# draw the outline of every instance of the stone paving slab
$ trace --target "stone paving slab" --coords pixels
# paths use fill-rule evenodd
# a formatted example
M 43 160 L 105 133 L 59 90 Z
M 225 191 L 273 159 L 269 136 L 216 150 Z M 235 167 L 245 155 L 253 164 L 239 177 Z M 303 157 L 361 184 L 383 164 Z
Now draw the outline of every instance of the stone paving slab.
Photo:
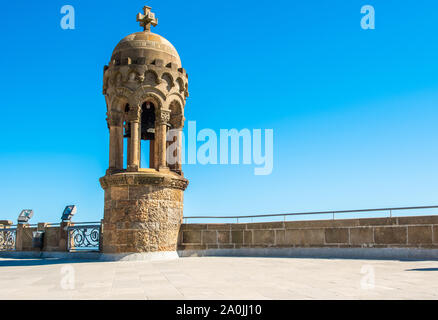
M 171 261 L 94 262 L 86 260 L 34 259 L 0 259 L 0 299 L 419 299 L 438 299 L 438 261 L 359 260 L 345 259 L 250 258 L 226 257 L 202 257 L 200 258 L 182 258 Z

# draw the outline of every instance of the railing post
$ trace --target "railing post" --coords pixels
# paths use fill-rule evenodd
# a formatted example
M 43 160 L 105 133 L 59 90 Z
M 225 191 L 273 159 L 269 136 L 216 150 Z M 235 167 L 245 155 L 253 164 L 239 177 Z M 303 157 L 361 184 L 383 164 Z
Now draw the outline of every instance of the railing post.
M 18 224 L 16 230 L 16 246 L 15 250 L 18 251 L 23 251 L 23 244 L 24 230 L 23 230 L 26 226 L 26 224 Z
M 67 231 L 67 251 L 69 252 L 73 249 L 75 248 L 74 240 L 74 236 L 73 238 L 72 235 L 73 230 L 68 228 Z M 76 226 L 74 225 L 76 224 L 72 223 L 68 226 L 71 227 Z
M 69 221 L 64 221 L 60 223 L 59 237 L 59 241 L 58 248 L 59 246 L 59 251 L 63 252 L 67 252 L 68 250 L 68 227 L 70 226 L 71 222 Z
M 99 233 L 100 231 L 99 238 L 99 252 L 103 253 L 103 233 L 104 223 L 104 219 L 102 219 L 100 224 L 100 228 Z

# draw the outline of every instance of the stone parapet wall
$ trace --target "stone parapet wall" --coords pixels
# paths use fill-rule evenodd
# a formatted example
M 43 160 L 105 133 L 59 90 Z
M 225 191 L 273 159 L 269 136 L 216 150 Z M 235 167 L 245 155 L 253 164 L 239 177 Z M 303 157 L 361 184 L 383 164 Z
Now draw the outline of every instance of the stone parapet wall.
M 251 248 L 306 248 L 319 247 L 336 248 L 438 248 L 438 216 L 413 216 L 409 217 L 379 218 L 332 220 L 277 222 L 229 224 L 183 224 L 180 231 L 178 249 L 185 250 L 228 249 Z
M 27 227 L 23 226 L 23 228 L 20 228 L 20 225 L 17 229 L 16 245 L 17 250 L 24 251 L 32 251 L 37 249 L 32 248 L 32 244 L 33 232 L 37 231 L 37 227 Z
M 175 251 L 172 242 L 178 238 L 178 248 L 180 252 L 200 251 L 214 249 L 249 249 L 284 250 L 300 248 L 310 249 L 315 248 L 350 248 L 399 249 L 438 249 L 438 216 L 427 216 L 357 219 L 305 221 L 228 224 L 182 224 L 179 229 L 182 213 L 182 190 L 165 189 L 159 190 L 149 190 L 146 194 L 151 200 L 155 192 L 163 192 L 168 193 L 168 200 L 160 200 L 158 209 L 164 206 L 168 215 L 162 224 L 152 220 L 164 218 L 162 214 L 155 215 L 149 214 L 135 229 L 127 228 L 126 220 L 119 227 L 119 222 L 109 222 L 106 227 L 111 227 L 111 223 L 127 232 L 125 242 L 107 244 L 111 250 L 121 245 L 139 245 L 131 235 L 137 235 L 137 241 L 141 240 L 147 250 L 153 251 Z M 25 225 L 18 225 L 16 231 L 16 251 L 67 252 L 68 223 L 57 226 L 41 223 L 36 228 Z M 38 230 L 45 231 L 43 246 L 41 250 L 32 247 L 32 233 Z M 161 227 L 158 231 L 153 229 L 153 236 L 137 231 L 146 229 L 152 222 Z M 168 205 L 173 199 L 177 207 Z M 129 217 L 133 219 L 137 216 L 130 212 Z M 277 252 L 266 252 L 268 256 Z M 158 208 L 146 206 L 152 210 Z
M 16 245 L 15 247 L 16 251 L 27 251 L 25 252 L 34 251 L 59 252 L 66 252 L 67 248 L 68 234 L 67 227 L 71 223 L 63 223 L 59 226 L 52 226 L 46 223 L 41 223 L 36 227 L 31 227 L 25 224 L 18 225 L 16 229 Z M 33 238 L 33 233 L 36 231 L 44 231 L 43 248 L 33 248 L 32 240 Z

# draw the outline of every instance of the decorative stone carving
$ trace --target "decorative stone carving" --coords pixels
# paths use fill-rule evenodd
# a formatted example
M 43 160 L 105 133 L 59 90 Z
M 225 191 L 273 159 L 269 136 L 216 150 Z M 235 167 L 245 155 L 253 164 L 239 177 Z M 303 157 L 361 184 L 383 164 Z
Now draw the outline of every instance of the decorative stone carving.
M 141 75 L 137 75 L 137 78 L 136 79 L 139 85 L 140 83 L 140 85 L 144 82 L 145 78 L 145 77 L 142 73 Z
M 108 112 L 107 113 L 107 122 L 109 127 L 118 126 L 122 126 L 123 122 L 123 112 L 115 111 L 110 111 Z
M 125 87 L 117 87 L 116 89 L 115 87 L 115 92 L 116 96 L 121 97 L 123 97 L 129 99 L 129 98 L 132 94 L 132 91 L 129 89 Z
M 134 105 L 136 106 L 131 106 L 128 113 L 128 121 L 131 122 L 139 122 L 141 118 L 141 107 L 138 105 Z
M 159 125 L 164 125 L 169 123 L 170 119 L 170 110 L 159 110 L 157 111 L 157 115 L 156 122 L 157 120 Z
M 149 101 L 153 102 L 156 107 L 156 108 L 161 109 L 163 105 L 162 101 L 162 97 L 165 97 L 165 95 L 157 89 L 153 88 L 149 88 L 142 86 L 136 90 L 133 96 L 132 95 L 132 100 L 135 101 L 135 104 L 142 105 L 144 101 Z
M 121 73 L 118 73 L 115 78 L 114 82 L 116 86 L 121 86 L 122 84 L 122 79 L 123 81 Z
M 139 13 L 138 15 L 137 13 L 137 22 L 140 22 L 140 26 L 144 28 L 144 31 L 150 31 L 152 25 L 153 26 L 157 26 L 158 24 L 158 20 L 159 19 L 155 18 L 155 14 L 151 12 L 151 7 L 145 6 L 144 6 L 143 10 L 143 14 Z
M 138 186 L 141 185 L 152 185 L 161 187 L 166 188 L 172 188 L 181 190 L 185 190 L 189 183 L 187 179 L 169 174 L 159 173 L 121 173 L 100 178 L 100 183 L 103 189 L 106 189 L 110 187 Z
M 137 76 L 136 72 L 132 71 L 131 71 L 128 76 L 128 81 L 132 82 L 136 80 Z

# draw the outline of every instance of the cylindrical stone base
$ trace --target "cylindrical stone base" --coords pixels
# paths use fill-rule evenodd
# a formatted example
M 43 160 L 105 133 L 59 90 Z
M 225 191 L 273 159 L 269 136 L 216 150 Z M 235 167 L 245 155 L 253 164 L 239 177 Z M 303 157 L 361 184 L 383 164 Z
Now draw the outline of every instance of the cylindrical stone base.
M 187 180 L 171 172 L 165 174 L 156 171 L 144 173 L 123 173 L 108 175 L 100 179 L 101 184 L 105 192 L 105 205 L 104 218 L 102 222 L 102 252 L 106 254 L 140 253 L 176 251 L 178 235 L 183 215 L 183 193 L 188 184 Z

